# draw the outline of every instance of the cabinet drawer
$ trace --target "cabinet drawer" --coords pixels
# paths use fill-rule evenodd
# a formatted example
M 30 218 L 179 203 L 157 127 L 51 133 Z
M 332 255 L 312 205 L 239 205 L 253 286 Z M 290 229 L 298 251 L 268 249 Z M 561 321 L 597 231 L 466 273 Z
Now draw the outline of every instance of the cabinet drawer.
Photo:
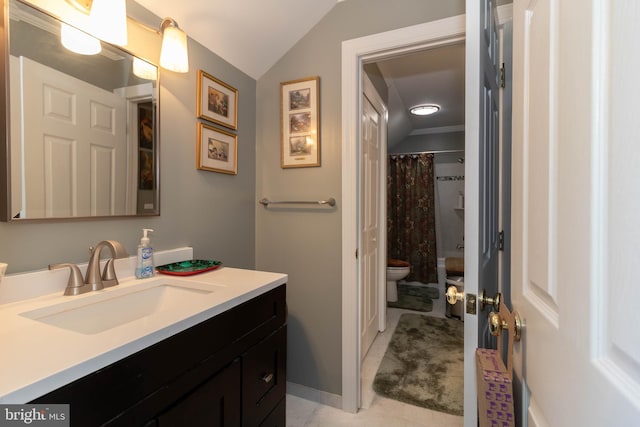
M 257 427 L 285 396 L 286 390 L 286 325 L 251 349 L 242 356 L 243 396 L 243 427 Z

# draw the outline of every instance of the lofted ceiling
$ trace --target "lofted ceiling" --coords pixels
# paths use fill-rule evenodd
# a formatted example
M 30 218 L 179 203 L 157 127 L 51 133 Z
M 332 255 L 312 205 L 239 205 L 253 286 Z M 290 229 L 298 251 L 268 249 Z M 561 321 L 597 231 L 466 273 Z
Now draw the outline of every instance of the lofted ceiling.
M 421 51 L 377 62 L 379 68 L 389 89 L 389 124 L 388 135 L 389 145 L 394 145 L 409 135 L 447 131 L 464 130 L 465 100 L 465 45 L 461 43 L 453 45 Z M 409 108 L 421 104 L 435 104 L 441 107 L 440 112 L 427 116 L 416 116 L 409 114 Z
M 172 17 L 189 36 L 251 77 L 257 80 L 272 66 L 341 0 L 282 0 L 274 1 L 252 0 L 171 0 L 134 0 L 161 18 Z
M 275 2 L 260 0 L 167 0 L 134 0 L 160 17 L 173 17 L 189 36 L 251 77 L 257 80 L 268 70 L 341 0 L 279 0 Z M 389 140 L 392 144 L 412 133 L 425 133 L 446 127 L 459 127 L 464 124 L 464 44 L 442 48 L 434 49 L 382 61 L 378 65 L 389 87 Z M 442 111 L 432 116 L 420 118 L 406 114 L 409 107 L 420 103 L 435 103 L 442 106 Z

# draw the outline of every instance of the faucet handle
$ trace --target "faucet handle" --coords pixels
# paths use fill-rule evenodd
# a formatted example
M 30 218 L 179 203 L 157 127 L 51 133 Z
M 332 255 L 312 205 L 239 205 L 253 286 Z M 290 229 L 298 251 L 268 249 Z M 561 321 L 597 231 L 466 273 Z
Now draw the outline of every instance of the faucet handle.
M 103 273 L 101 279 L 102 279 L 103 287 L 108 287 L 117 285 L 119 283 L 116 274 L 114 266 L 114 259 L 110 257 L 107 261 L 104 267 Z
M 61 263 L 59 264 L 51 264 L 48 266 L 49 270 L 54 270 L 63 268 L 67 267 L 70 268 L 70 275 L 68 281 L 67 286 L 65 290 L 64 295 L 78 295 L 87 292 L 91 290 L 91 286 L 85 285 L 82 275 L 77 265 L 69 263 Z

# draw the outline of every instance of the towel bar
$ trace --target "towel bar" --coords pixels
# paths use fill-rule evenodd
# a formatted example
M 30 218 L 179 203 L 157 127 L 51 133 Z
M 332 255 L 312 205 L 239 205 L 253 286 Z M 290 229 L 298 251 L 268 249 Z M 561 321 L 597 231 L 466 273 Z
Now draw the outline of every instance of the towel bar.
M 324 205 L 328 205 L 333 207 L 336 203 L 335 199 L 332 197 L 326 200 L 312 201 L 273 201 L 266 198 L 262 198 L 262 199 L 258 201 L 266 207 L 271 204 L 301 204 Z

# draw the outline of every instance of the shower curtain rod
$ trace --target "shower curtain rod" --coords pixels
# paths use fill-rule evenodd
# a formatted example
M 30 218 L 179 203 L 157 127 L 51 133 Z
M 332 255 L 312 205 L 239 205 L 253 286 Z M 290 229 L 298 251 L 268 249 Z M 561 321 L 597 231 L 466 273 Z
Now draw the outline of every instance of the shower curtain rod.
M 421 151 L 410 152 L 396 153 L 387 153 L 388 156 L 397 155 L 403 155 L 424 154 L 436 154 L 453 153 L 464 152 L 464 149 L 460 149 L 456 150 L 443 150 Z

